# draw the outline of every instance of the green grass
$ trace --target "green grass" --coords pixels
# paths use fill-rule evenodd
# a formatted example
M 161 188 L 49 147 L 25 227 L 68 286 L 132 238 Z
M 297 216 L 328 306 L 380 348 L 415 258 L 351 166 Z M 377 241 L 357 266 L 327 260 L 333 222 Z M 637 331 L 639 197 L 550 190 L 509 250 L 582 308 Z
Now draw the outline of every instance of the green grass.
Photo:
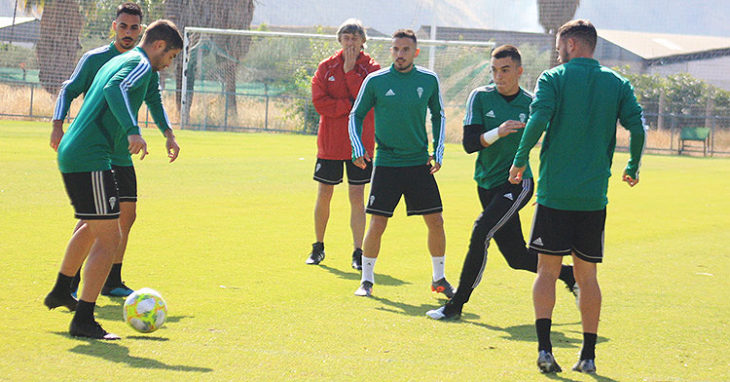
M 313 239 L 312 214 L 316 185 L 311 179 L 316 145 L 314 136 L 178 132 L 182 153 L 176 164 L 166 163 L 161 135 L 153 129 L 144 131 L 152 155 L 136 165 L 139 181 L 138 217 L 129 243 L 123 275 L 130 287 L 151 287 L 161 292 L 168 303 L 170 318 L 164 328 L 150 335 L 139 335 L 121 321 L 121 300 L 99 297 L 96 315 L 106 329 L 124 336 L 122 341 L 108 343 L 71 339 L 66 333 L 72 315 L 62 310 L 46 311 L 41 301 L 53 284 L 68 239 L 75 222 L 48 140 L 51 123 L 1 122 L 0 133 L 0 380 L 291 380 L 389 380 L 518 381 L 547 379 L 591 381 L 595 379 L 567 370 L 576 360 L 581 340 L 580 317 L 570 295 L 560 288 L 554 316 L 554 352 L 566 371 L 555 377 L 542 377 L 535 367 L 536 349 L 530 292 L 534 274 L 510 270 L 493 245 L 486 273 L 459 322 L 445 323 L 428 320 L 423 313 L 445 302 L 429 291 L 430 269 L 423 221 L 416 217 L 407 218 L 401 204 L 386 231 L 376 271 L 375 299 L 353 297 L 360 275 L 350 268 L 349 209 L 344 186 L 336 188 L 327 239 L 327 257 L 321 267 L 303 265 Z M 597 352 L 598 381 L 724 381 L 730 374 L 730 260 L 727 249 L 730 242 L 730 160 L 648 155 L 644 158 L 641 183 L 631 190 L 615 176 L 610 184 L 605 263 L 598 268 L 604 299 Z M 447 146 L 444 169 L 436 175 L 442 191 L 447 238 L 447 276 L 456 283 L 474 218 L 480 213 L 472 175 L 473 158 L 456 145 Z M 528 205 L 521 214 L 527 233 L 534 208 Z M 616 154 L 614 174 L 619 174 L 627 155 Z

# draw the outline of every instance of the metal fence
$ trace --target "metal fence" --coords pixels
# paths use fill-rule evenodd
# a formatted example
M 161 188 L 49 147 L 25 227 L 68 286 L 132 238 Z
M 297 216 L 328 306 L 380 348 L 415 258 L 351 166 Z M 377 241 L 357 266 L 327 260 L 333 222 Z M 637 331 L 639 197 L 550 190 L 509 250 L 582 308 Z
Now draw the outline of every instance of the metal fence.
M 215 108 L 218 110 L 201 109 L 203 115 L 217 116 L 221 120 L 210 120 L 202 119 L 198 123 L 186 125 L 186 129 L 216 131 L 263 132 L 282 132 L 300 134 L 316 134 L 316 127 L 306 126 L 303 119 L 309 119 L 308 112 L 315 113 L 310 99 L 280 93 L 256 92 L 239 92 L 232 94 L 236 98 L 240 115 L 233 121 L 228 119 L 229 111 L 227 102 L 216 102 L 225 98 L 226 92 L 210 90 L 195 90 L 194 95 L 196 102 L 203 108 Z M 706 146 L 701 142 L 694 142 L 682 151 L 683 154 L 718 156 L 730 156 L 730 116 L 720 115 L 668 113 L 646 113 L 645 118 L 647 123 L 648 133 L 646 151 L 651 153 L 680 154 L 680 133 L 683 128 L 692 127 L 708 127 L 710 132 Z M 8 81 L 0 81 L 0 117 L 36 120 L 51 120 L 55 96 L 48 93 L 36 82 Z M 447 139 L 452 142 L 459 142 L 461 135 L 461 121 L 464 114 L 464 104 L 447 104 Z M 172 85 L 162 92 L 173 126 L 180 127 L 179 114 L 174 106 L 176 91 Z M 627 150 L 628 142 L 628 133 L 619 128 L 617 143 L 617 150 Z M 140 111 L 139 117 L 141 126 L 153 127 L 154 123 L 144 106 Z M 78 99 L 70 110 L 68 121 L 72 121 L 81 103 Z M 287 112 L 296 105 L 304 106 L 305 114 Z M 688 110 L 702 110 L 702 104 L 695 108 L 687 107 Z

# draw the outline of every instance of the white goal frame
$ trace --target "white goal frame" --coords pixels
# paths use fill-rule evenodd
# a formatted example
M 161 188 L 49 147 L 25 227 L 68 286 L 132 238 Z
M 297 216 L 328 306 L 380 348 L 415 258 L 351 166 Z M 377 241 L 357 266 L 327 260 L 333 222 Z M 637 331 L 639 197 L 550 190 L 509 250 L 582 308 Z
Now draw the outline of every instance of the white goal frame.
M 303 33 L 261 31 L 230 29 L 225 29 L 198 27 L 185 27 L 183 35 L 183 54 L 180 123 L 182 130 L 185 127 L 188 104 L 187 85 L 188 67 L 191 47 L 189 35 L 193 33 L 225 35 L 233 36 L 288 37 L 306 38 L 336 41 L 336 36 L 332 35 Z M 492 49 L 496 46 L 494 42 L 474 41 L 457 41 L 435 40 L 418 40 L 419 46 L 431 47 L 444 46 L 463 46 L 480 47 Z M 368 37 L 368 41 L 378 41 L 389 42 L 393 39 L 389 37 Z M 433 60 L 428 63 L 432 70 L 433 64 Z

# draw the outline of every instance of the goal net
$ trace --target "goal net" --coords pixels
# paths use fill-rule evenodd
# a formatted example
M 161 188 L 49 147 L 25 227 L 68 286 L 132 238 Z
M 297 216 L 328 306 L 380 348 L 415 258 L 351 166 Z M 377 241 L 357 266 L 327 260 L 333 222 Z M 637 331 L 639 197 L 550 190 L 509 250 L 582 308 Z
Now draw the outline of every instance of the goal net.
M 184 36 L 181 122 L 183 128 L 209 130 L 281 131 L 307 133 L 316 133 L 319 116 L 311 103 L 311 80 L 320 62 L 334 54 L 340 47 L 333 30 L 328 34 L 318 34 L 268 31 L 228 30 L 187 27 Z M 491 76 L 489 69 L 490 54 L 494 44 L 490 42 L 439 41 L 419 40 L 420 55 L 416 59 L 416 64 L 432 69 L 439 75 L 448 124 L 455 127 L 447 128 L 460 136 L 465 102 L 472 89 L 488 83 Z M 369 36 L 365 50 L 384 68 L 392 63 L 389 50 L 391 42 L 389 37 Z

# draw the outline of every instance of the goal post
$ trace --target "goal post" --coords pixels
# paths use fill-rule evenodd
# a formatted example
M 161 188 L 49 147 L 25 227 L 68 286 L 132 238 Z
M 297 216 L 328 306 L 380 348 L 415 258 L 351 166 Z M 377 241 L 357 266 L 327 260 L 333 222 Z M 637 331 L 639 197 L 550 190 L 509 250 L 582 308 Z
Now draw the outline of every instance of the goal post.
M 207 130 L 286 131 L 301 133 L 315 133 L 318 116 L 311 103 L 311 78 L 319 63 L 340 49 L 334 32 L 327 34 L 185 27 L 184 35 L 180 122 L 182 128 Z M 417 65 L 429 67 L 439 75 L 445 107 L 462 107 L 472 88 L 489 83 L 489 61 L 494 42 L 444 41 L 424 39 L 417 42 L 423 53 L 416 60 Z M 391 64 L 389 49 L 392 39 L 388 37 L 368 37 L 365 51 L 384 67 Z M 461 126 L 462 113 L 449 115 L 447 109 L 447 118 Z M 429 63 L 429 51 L 437 58 Z

